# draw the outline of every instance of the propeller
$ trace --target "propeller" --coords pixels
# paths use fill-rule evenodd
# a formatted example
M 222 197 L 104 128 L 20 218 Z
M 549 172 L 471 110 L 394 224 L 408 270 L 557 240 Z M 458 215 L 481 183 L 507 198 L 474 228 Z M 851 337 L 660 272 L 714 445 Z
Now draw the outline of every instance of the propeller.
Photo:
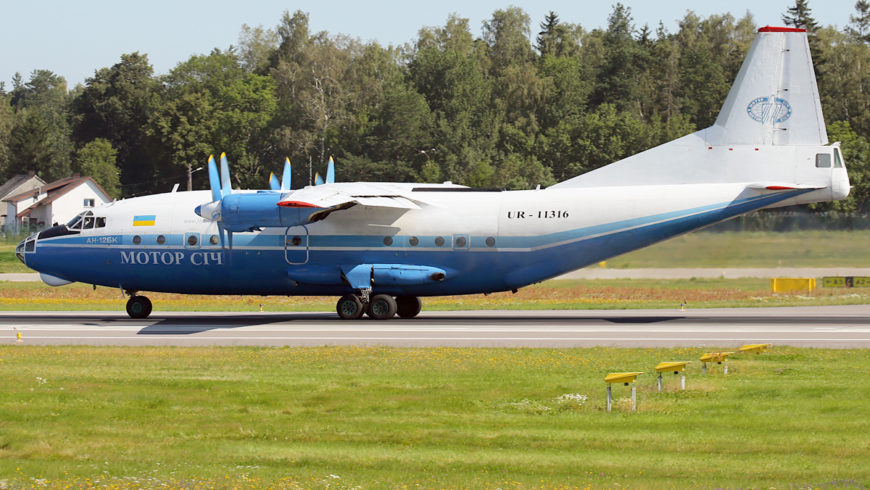
M 334 162 L 332 156 L 330 156 L 328 164 L 328 167 L 326 177 L 326 183 L 334 183 L 335 181 L 335 173 Z
M 210 154 L 208 161 L 209 182 L 212 193 L 212 197 L 213 201 L 218 201 L 221 199 L 220 186 L 220 182 L 216 164 L 214 160 L 214 156 Z
M 285 157 L 285 160 L 282 178 L 280 182 L 273 172 L 270 175 L 269 181 L 270 189 L 274 191 L 287 191 L 291 189 L 292 175 L 292 167 L 289 158 Z
M 284 166 L 282 177 L 280 190 L 287 191 L 291 189 L 292 173 L 292 166 L 290 161 L 288 157 L 285 157 L 285 161 Z
M 232 194 L 232 191 L 228 166 L 228 163 L 225 152 L 221 154 L 220 161 L 221 194 L 222 198 Z M 212 191 L 214 194 L 214 189 Z
M 229 249 L 231 252 L 232 246 L 232 232 L 225 229 L 221 222 L 221 203 L 224 198 L 232 194 L 227 158 L 225 153 L 222 153 L 220 159 L 220 173 L 213 155 L 210 155 L 208 162 L 209 182 L 211 191 L 212 202 L 197 206 L 195 212 L 202 217 L 211 220 L 216 221 L 218 225 L 221 244 L 222 248 L 225 248 L 224 239 L 224 233 L 227 233 Z
M 317 171 L 315 174 L 315 180 L 314 185 L 320 185 L 324 184 L 324 180 L 323 179 Z

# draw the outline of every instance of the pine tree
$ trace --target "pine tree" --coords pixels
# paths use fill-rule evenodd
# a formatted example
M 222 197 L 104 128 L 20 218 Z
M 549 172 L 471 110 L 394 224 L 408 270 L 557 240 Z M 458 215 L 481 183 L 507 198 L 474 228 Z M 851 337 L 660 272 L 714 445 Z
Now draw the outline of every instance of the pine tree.
M 556 49 L 558 41 L 558 35 L 557 31 L 559 24 L 559 19 L 555 12 L 550 11 L 540 25 L 541 30 L 536 38 L 536 47 L 540 55 L 544 56 L 548 54 L 556 54 Z
M 859 41 L 870 44 L 870 1 L 866 0 L 858 0 L 855 5 L 856 14 L 850 16 L 850 24 L 846 31 L 854 38 Z
M 783 22 L 788 26 L 806 29 L 809 34 L 811 34 L 817 29 L 817 24 L 811 14 L 811 9 L 808 5 L 808 0 L 795 0 L 795 5 L 787 9 L 787 12 L 782 17 Z

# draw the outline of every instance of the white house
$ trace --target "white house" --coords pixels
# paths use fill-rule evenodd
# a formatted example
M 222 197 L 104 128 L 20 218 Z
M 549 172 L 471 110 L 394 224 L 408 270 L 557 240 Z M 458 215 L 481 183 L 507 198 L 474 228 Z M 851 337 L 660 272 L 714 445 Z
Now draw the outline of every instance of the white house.
M 76 174 L 74 176 L 49 183 L 37 188 L 11 196 L 3 200 L 6 206 L 7 216 L 16 216 L 18 224 L 33 227 L 51 226 L 65 223 L 84 210 L 111 201 L 110 196 L 96 183 L 92 177 L 82 177 Z
M 23 193 L 30 190 L 45 186 L 46 182 L 31 171 L 27 174 L 20 174 L 13 177 L 0 186 L 0 216 L 0 226 L 5 225 L 7 221 L 7 217 L 11 216 L 10 222 L 14 223 L 17 212 L 8 213 L 8 204 L 4 202 L 7 198 Z

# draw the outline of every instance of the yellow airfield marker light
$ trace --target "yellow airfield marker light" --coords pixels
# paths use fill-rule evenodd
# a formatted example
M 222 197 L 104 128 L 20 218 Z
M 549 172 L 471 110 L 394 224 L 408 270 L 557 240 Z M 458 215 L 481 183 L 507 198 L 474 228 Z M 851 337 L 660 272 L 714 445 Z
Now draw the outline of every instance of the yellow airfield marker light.
M 723 374 L 728 374 L 727 358 L 735 352 L 715 352 L 713 353 L 707 353 L 701 356 L 700 360 L 702 363 L 702 373 L 706 375 L 707 369 L 707 363 L 712 363 L 723 364 Z
M 678 361 L 676 362 L 660 362 L 655 368 L 658 374 L 657 379 L 657 383 L 658 391 L 661 392 L 663 383 L 662 376 L 662 372 L 672 372 L 681 375 L 681 390 L 685 390 L 685 369 L 689 361 Z
M 16 342 L 22 342 L 22 335 L 20 331 L 16 333 Z
M 749 344 L 742 346 L 739 350 L 740 353 L 752 353 L 759 354 L 766 351 L 772 344 Z
M 617 383 L 622 383 L 627 386 L 631 385 L 631 389 L 632 411 L 636 410 L 636 388 L 634 384 L 637 376 L 643 374 L 643 372 L 624 372 L 620 373 L 613 373 L 609 374 L 605 377 L 605 381 L 607 384 L 606 393 L 607 391 L 607 411 L 610 412 L 612 407 L 612 384 Z

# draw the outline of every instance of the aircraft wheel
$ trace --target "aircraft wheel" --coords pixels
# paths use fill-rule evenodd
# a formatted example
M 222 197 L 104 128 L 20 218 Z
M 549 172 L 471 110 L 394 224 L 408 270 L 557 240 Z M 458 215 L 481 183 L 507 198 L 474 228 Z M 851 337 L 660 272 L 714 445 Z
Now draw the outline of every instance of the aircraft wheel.
M 415 296 L 396 296 L 397 310 L 397 315 L 402 318 L 414 318 L 420 313 L 422 306 L 421 300 Z
M 126 307 L 126 311 L 131 318 L 142 319 L 147 318 L 152 311 L 152 303 L 146 296 L 131 296 L 127 302 Z
M 358 319 L 363 315 L 364 311 L 363 305 L 358 296 L 351 294 L 343 296 L 338 300 L 336 308 L 338 314 L 341 319 Z
M 396 315 L 397 309 L 397 305 L 396 301 L 392 296 L 384 294 L 378 294 L 371 297 L 368 305 L 367 312 L 368 316 L 374 319 L 383 320 L 389 319 Z

